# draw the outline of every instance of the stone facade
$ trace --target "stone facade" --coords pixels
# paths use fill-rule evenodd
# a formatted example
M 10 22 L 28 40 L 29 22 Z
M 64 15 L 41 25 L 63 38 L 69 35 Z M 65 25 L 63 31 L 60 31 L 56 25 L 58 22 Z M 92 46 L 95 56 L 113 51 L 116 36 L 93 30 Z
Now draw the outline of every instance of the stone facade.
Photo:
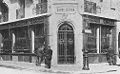
M 84 47 L 84 43 L 83 38 L 84 38 L 83 34 L 84 26 L 84 17 L 82 16 L 90 16 L 96 18 L 110 20 L 114 21 L 115 28 L 115 32 L 113 32 L 117 35 L 112 35 L 115 37 L 116 41 L 114 44 L 114 48 L 117 54 L 118 52 L 118 35 L 120 31 L 119 24 L 120 24 L 118 20 L 120 19 L 119 15 L 120 10 L 119 5 L 120 1 L 118 0 L 52 0 L 48 0 L 47 11 L 47 12 L 52 14 L 51 15 L 49 18 L 49 44 L 53 50 L 53 55 L 52 64 L 55 65 L 61 65 L 59 64 L 58 63 L 59 58 L 58 60 L 59 54 L 58 50 L 59 48 L 59 39 L 58 32 L 60 27 L 66 23 L 67 25 L 72 27 L 74 36 L 73 38 L 74 42 L 74 46 L 72 50 L 73 53 L 74 51 L 74 63 L 71 65 L 80 66 L 82 70 L 83 64 L 83 51 L 82 51 Z M 25 0 L 25 15 L 24 17 L 26 18 L 31 17 L 37 15 L 36 13 L 37 13 L 35 9 L 38 2 L 38 0 Z M 4 0 L 4 2 L 8 5 L 9 11 L 9 16 L 8 20 L 11 21 L 16 20 L 16 9 L 19 9 L 20 7 L 19 3 L 15 0 Z M 94 9 L 89 11 L 89 7 L 87 11 L 89 12 L 85 12 L 84 3 L 86 1 L 90 2 L 92 1 L 92 5 L 93 3 L 95 6 L 95 11 Z M 105 23 L 94 23 L 96 24 L 102 24 L 106 25 Z M 64 55 L 62 55 L 66 57 L 68 56 L 67 54 L 69 53 L 67 53 Z M 89 19 L 87 23 L 93 23 L 95 22 L 88 22 L 90 21 Z M 94 57 L 96 58 L 92 60 L 100 59 L 96 57 Z M 65 63 L 68 63 L 70 61 L 65 61 Z M 64 58 L 65 60 L 70 58 Z M 66 52 L 70 50 L 65 51 Z M 99 40 L 98 41 L 99 43 Z

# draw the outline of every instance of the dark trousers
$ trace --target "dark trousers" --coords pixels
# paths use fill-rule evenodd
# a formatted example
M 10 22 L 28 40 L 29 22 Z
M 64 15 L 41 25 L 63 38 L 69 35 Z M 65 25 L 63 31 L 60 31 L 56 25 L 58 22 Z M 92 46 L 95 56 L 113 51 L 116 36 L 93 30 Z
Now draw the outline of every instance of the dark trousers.
M 115 63 L 114 64 L 115 58 L 114 60 L 115 56 L 113 55 L 109 55 L 108 57 L 107 55 L 107 60 L 109 64 L 110 65 L 114 65 Z
M 41 64 L 43 60 L 43 56 L 36 56 L 36 66 L 41 66 Z
M 47 57 L 46 56 L 45 61 L 46 68 L 51 68 L 51 58 L 49 57 Z

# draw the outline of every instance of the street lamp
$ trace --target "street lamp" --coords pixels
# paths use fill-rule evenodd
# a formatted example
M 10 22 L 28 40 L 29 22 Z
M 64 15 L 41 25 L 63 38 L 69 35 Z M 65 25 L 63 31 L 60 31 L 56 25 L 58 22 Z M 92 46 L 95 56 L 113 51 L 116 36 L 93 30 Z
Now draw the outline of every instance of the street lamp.
M 81 69 L 85 70 L 89 70 L 89 66 L 88 53 L 88 49 L 86 47 L 86 43 L 85 46 L 83 50 L 83 68 Z M 88 34 L 92 33 L 90 29 L 84 29 L 82 32 L 82 33 L 87 34 Z M 86 36 L 85 35 L 85 37 L 86 37 Z

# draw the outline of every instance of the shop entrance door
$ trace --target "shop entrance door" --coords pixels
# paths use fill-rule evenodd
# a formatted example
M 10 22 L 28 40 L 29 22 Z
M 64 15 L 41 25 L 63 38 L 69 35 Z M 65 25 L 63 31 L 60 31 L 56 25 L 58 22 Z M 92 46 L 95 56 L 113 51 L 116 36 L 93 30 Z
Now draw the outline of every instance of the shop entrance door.
M 58 34 L 58 63 L 61 64 L 73 64 L 75 59 L 73 58 L 75 57 L 74 54 L 74 32 L 72 26 L 68 25 L 70 24 L 65 23 L 59 27 Z

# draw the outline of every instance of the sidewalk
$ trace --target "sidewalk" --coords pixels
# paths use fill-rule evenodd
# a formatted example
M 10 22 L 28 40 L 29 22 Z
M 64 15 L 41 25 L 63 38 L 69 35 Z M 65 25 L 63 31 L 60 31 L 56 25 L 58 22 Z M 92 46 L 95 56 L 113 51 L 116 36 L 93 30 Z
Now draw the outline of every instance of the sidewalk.
M 78 74 L 83 73 L 81 74 L 86 74 L 101 73 L 105 73 L 106 72 L 117 71 L 119 68 L 120 70 L 119 66 L 112 66 L 114 65 L 111 66 L 107 64 L 104 63 L 100 64 L 91 64 L 90 66 L 90 70 L 80 70 L 79 67 L 76 69 L 73 67 L 74 68 L 70 70 L 69 68 L 69 70 L 65 68 L 67 67 L 63 66 L 62 65 L 62 69 L 58 66 L 53 66 L 51 67 L 53 68 L 49 69 L 44 68 L 44 65 L 43 65 L 40 67 L 35 65 L 34 63 L 22 62 L 7 61 L 0 61 L 0 66 L 2 67 L 6 67 L 16 69 L 25 70 L 40 71 L 44 72 L 57 73 L 67 73 L 74 74 L 72 73 Z

